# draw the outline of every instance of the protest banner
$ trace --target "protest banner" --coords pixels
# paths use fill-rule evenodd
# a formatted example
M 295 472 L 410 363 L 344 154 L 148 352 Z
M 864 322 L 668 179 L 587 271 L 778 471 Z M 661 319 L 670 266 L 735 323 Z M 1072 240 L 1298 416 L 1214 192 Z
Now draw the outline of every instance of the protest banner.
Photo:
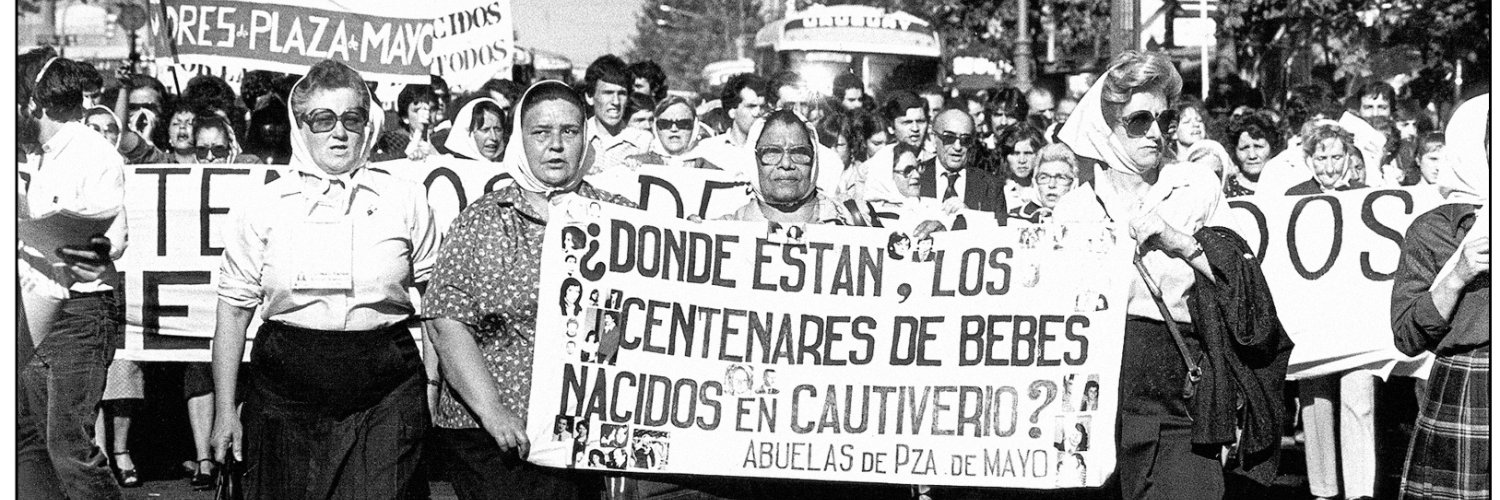
M 1130 241 L 1115 227 L 1102 225 L 1012 227 L 938 233 L 913 243 L 911 236 L 890 229 L 720 221 L 693 223 L 574 197 L 554 212 L 544 243 L 533 375 L 528 412 L 529 460 L 546 466 L 584 469 L 915 484 L 1042 488 L 1099 486 L 1114 467 L 1114 429 L 1126 286 L 1132 277 Z
M 627 198 L 649 212 L 679 219 L 694 214 L 705 219 L 713 219 L 730 213 L 750 201 L 749 180 L 741 175 L 721 170 L 686 168 L 648 164 L 632 168 L 620 166 L 590 176 L 586 179 L 595 187 Z
M 118 359 L 146 361 L 208 361 L 217 303 L 216 283 L 222 250 L 221 232 L 230 221 L 229 208 L 237 205 L 240 196 L 280 176 L 285 166 L 255 165 L 133 165 L 126 168 L 126 213 L 131 245 L 116 266 L 124 273 L 127 327 L 124 343 L 117 348 Z M 512 182 L 498 164 L 436 155 L 423 161 L 399 160 L 370 164 L 395 176 L 424 185 L 439 233 L 443 235 L 462 209 L 485 194 Z M 651 206 L 670 213 L 675 206 L 740 206 L 747 198 L 732 197 L 733 189 L 711 190 L 714 176 L 683 169 L 648 172 L 638 177 L 627 170 L 613 186 L 639 196 L 645 188 L 657 190 L 647 200 Z M 258 315 L 250 330 L 252 335 L 259 324 Z
M 495 74 L 509 75 L 515 47 L 510 0 L 467 0 L 434 4 L 393 0 L 359 1 L 357 11 L 350 4 L 333 0 L 280 0 L 269 2 L 242 0 L 152 0 L 151 38 L 156 44 L 156 53 L 179 62 L 303 74 L 311 66 L 327 58 L 339 61 L 362 73 L 369 80 L 429 84 L 431 75 L 440 75 L 457 88 L 476 89 Z
M 1237 233 L 1243 235 L 1257 255 L 1275 299 L 1279 317 L 1295 343 L 1289 371 L 1289 379 L 1311 378 L 1363 366 L 1387 371 L 1401 364 L 1420 365 L 1394 348 L 1390 320 L 1390 296 L 1404 234 L 1412 219 L 1443 203 L 1435 185 L 1385 189 L 1363 189 L 1308 196 L 1252 196 L 1228 200 Z

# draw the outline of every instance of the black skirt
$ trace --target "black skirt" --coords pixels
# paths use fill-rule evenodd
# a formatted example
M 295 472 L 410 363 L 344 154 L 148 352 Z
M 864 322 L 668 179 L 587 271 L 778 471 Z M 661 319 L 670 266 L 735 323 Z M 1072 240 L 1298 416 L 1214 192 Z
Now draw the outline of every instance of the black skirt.
M 426 481 L 416 474 L 430 417 L 424 402 L 426 379 L 418 349 L 404 324 L 363 332 L 336 332 L 305 329 L 268 321 L 257 333 L 248 372 L 248 395 L 243 412 L 246 498 L 307 499 L 390 499 L 427 498 Z

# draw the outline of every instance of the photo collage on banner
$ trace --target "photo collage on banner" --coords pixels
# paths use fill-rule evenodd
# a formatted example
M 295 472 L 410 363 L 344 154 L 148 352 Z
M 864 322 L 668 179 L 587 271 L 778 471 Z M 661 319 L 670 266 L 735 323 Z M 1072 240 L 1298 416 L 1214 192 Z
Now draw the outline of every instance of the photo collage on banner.
M 903 230 L 757 222 L 684 221 L 578 198 L 560 201 L 564 210 L 549 225 L 544 248 L 537 344 L 528 421 L 534 446 L 529 460 L 542 465 L 586 469 L 916 484 L 984 485 L 1043 489 L 1099 486 L 1114 466 L 1112 447 L 1089 444 L 1113 442 L 1115 402 L 1130 246 L 1112 225 L 1053 225 L 934 233 L 916 238 Z

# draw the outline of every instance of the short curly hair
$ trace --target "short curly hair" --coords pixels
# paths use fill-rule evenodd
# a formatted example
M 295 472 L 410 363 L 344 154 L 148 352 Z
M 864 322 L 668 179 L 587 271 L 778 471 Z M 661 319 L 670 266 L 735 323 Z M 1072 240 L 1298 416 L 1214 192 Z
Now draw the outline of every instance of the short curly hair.
M 1111 128 L 1119 121 L 1121 111 L 1133 94 L 1152 92 L 1160 92 L 1165 96 L 1169 108 L 1181 94 L 1182 78 L 1174 66 L 1170 57 L 1162 53 L 1130 50 L 1117 55 L 1109 64 L 1110 69 L 1103 75 L 1104 83 L 1101 99 L 1102 114 Z
M 1263 110 L 1257 110 L 1234 117 L 1227 128 L 1224 145 L 1232 151 L 1237 148 L 1241 136 L 1247 134 L 1252 138 L 1267 141 L 1270 146 L 1273 155 L 1285 149 L 1285 140 L 1273 116 L 1270 112 Z M 1238 159 L 1236 155 L 1232 156 L 1238 164 Z

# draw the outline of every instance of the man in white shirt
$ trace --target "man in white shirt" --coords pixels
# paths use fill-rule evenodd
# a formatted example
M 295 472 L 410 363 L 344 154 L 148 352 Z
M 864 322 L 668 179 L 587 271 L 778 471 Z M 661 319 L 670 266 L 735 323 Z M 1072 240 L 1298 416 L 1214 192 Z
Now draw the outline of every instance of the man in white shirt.
M 20 64 L 18 99 L 28 107 L 22 116 L 37 133 L 40 152 L 18 166 L 18 210 L 19 225 L 18 278 L 34 350 L 26 359 L 18 389 L 18 437 L 19 483 L 57 486 L 53 491 L 27 491 L 28 498 L 62 498 L 117 499 L 122 497 L 102 452 L 93 444 L 94 414 L 101 397 L 118 336 L 122 334 L 123 312 L 115 291 L 120 281 L 110 262 L 122 255 L 126 240 L 123 161 L 113 145 L 81 123 L 84 86 L 93 67 L 57 57 L 41 65 Z
M 727 171 L 748 172 L 755 167 L 751 144 L 747 146 L 749 131 L 754 122 L 766 113 L 767 81 L 752 72 L 731 76 L 723 86 L 720 97 L 722 107 L 726 110 L 733 123 L 727 132 L 713 137 L 703 139 L 695 149 L 694 154 Z
M 891 127 L 893 140 L 870 156 L 866 161 L 842 172 L 839 189 L 839 194 L 843 197 L 856 200 L 864 200 L 864 186 L 871 165 L 892 166 L 894 162 L 893 151 L 895 143 L 904 143 L 922 152 L 919 156 L 919 160 L 925 161 L 931 158 L 931 148 L 927 147 L 929 112 L 926 101 L 913 92 L 906 90 L 899 90 L 890 93 L 879 111 Z
M 625 62 L 616 56 L 608 54 L 595 60 L 587 69 L 585 77 L 585 91 L 588 102 L 593 108 L 593 117 L 587 121 L 587 139 L 593 160 L 589 173 L 596 174 L 623 164 L 629 156 L 647 152 L 652 140 L 650 132 L 628 127 L 628 121 L 625 115 L 626 104 L 634 82 Z

